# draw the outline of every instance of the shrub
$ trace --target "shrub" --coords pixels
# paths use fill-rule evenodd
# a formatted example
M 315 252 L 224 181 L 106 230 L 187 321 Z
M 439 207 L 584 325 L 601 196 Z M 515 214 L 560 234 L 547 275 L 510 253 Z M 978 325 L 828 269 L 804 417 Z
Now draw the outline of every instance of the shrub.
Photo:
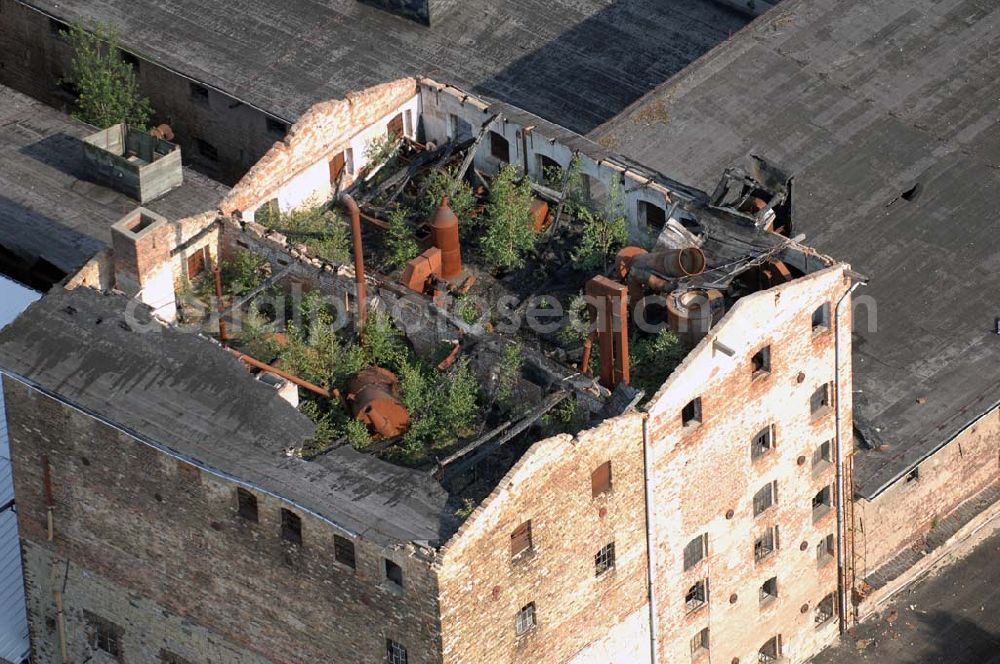
M 263 284 L 266 279 L 266 270 L 268 263 L 266 259 L 250 251 L 238 251 L 232 259 L 223 261 L 221 268 L 221 278 L 223 285 L 223 292 L 238 297 L 251 292 Z M 205 272 L 202 283 L 211 286 L 211 294 L 214 295 L 214 276 L 209 272 Z
M 402 144 L 402 140 L 397 135 L 387 133 L 387 134 L 373 137 L 366 145 L 365 154 L 366 162 L 365 171 L 372 172 L 393 161 L 397 155 Z
M 511 342 L 506 345 L 498 361 L 497 370 L 498 374 L 496 400 L 505 411 L 514 411 L 514 390 L 520 377 L 523 366 L 523 349 L 519 343 Z
M 444 395 L 444 399 L 440 402 L 437 418 L 452 439 L 466 434 L 473 430 L 478 412 L 478 399 L 479 395 L 478 382 L 469 365 L 468 361 L 463 359 L 456 366 L 452 371 L 450 376 L 443 378 L 447 385 Z
M 506 270 L 523 266 L 525 255 L 533 249 L 536 239 L 530 207 L 533 199 L 529 181 L 525 178 L 518 183 L 516 169 L 511 165 L 507 165 L 493 178 L 487 210 L 488 223 L 480 238 L 480 247 L 489 266 L 495 270 Z
M 577 219 L 582 225 L 582 235 L 572 255 L 572 261 L 575 267 L 582 270 L 607 270 L 609 257 L 628 241 L 628 231 L 625 216 L 609 217 L 601 213 L 595 213 L 585 207 L 579 207 L 576 212 Z
M 397 207 L 388 216 L 389 227 L 387 231 L 386 242 L 389 253 L 389 259 L 392 265 L 399 269 L 404 268 L 409 261 L 418 256 L 420 252 L 416 239 L 414 230 L 408 220 L 410 212 L 407 208 Z
M 471 325 L 475 323 L 479 318 L 479 311 L 473 299 L 467 295 L 463 295 L 456 299 L 455 312 L 463 321 Z
M 319 206 L 311 208 L 306 207 L 287 212 L 258 210 L 255 216 L 259 223 L 278 231 L 295 241 L 304 244 L 311 256 L 337 263 L 343 263 L 349 260 L 351 252 L 351 239 L 347 225 L 339 212 Z
M 434 170 L 427 175 L 422 184 L 425 188 L 425 192 L 421 201 L 421 214 L 429 220 L 439 206 L 444 195 L 449 196 L 449 206 L 460 220 L 460 231 L 470 228 L 479 215 L 479 210 L 476 198 L 471 186 L 465 180 L 456 178 L 457 172 L 457 167 L 447 170 Z
M 139 129 L 145 129 L 152 114 L 149 100 L 140 94 L 135 73 L 131 65 L 123 60 L 120 54 L 120 40 L 116 29 L 110 24 L 95 26 L 92 32 L 86 30 L 80 25 L 75 25 L 71 28 L 69 39 L 74 54 L 70 67 L 70 80 L 77 86 L 79 97 L 75 117 L 103 129 L 119 123 L 124 123 Z
M 377 311 L 372 311 L 369 315 L 362 334 L 362 346 L 367 363 L 388 369 L 394 372 L 398 372 L 405 362 L 408 355 L 407 348 L 401 334 L 397 329 L 391 317 L 387 314 Z
M 684 358 L 689 350 L 679 337 L 670 329 L 662 329 L 654 336 L 644 336 L 632 339 L 630 343 L 631 381 L 633 387 L 644 390 L 647 398 L 652 397 L 669 375 Z
M 371 441 L 371 436 L 366 425 L 358 420 L 352 419 L 348 419 L 344 425 L 344 434 L 351 445 L 356 448 L 360 449 L 368 446 Z

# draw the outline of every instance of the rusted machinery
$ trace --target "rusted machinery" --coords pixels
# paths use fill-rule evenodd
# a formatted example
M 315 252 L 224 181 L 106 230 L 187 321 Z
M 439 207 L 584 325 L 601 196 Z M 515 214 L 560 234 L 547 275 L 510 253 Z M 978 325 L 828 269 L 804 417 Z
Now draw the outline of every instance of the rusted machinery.
M 538 198 L 533 198 L 530 209 L 531 214 L 533 221 L 533 229 L 536 233 L 540 233 L 550 226 L 549 217 L 549 206 L 547 202 Z
M 711 327 L 721 319 L 725 312 L 724 294 L 716 289 L 695 288 L 695 289 L 675 291 L 667 295 L 666 302 L 668 327 L 693 345 L 706 336 Z
M 672 288 L 671 278 L 694 276 L 704 272 L 707 264 L 704 253 L 696 247 L 658 251 L 649 253 L 638 247 L 624 247 L 617 255 L 616 268 L 620 276 L 627 277 L 629 285 L 633 289 L 641 287 L 647 292 L 663 292 Z
M 409 413 L 399 397 L 399 381 L 395 374 L 383 368 L 377 367 L 368 367 L 357 374 L 348 382 L 347 402 L 355 419 L 364 423 L 380 435 L 387 438 L 399 436 L 409 428 Z
M 442 268 L 442 252 L 436 247 L 431 247 L 415 258 L 409 261 L 402 274 L 401 281 L 406 287 L 419 293 L 425 293 L 432 278 L 440 275 Z
M 600 383 L 612 391 L 619 382 L 630 384 L 630 369 L 628 343 L 628 287 L 603 276 L 596 276 L 588 281 L 585 288 L 586 294 L 592 298 L 591 315 L 596 324 L 596 333 L 600 354 Z
M 444 196 L 440 205 L 432 218 L 431 227 L 431 237 L 433 246 L 441 251 L 441 271 L 440 276 L 445 279 L 451 279 L 461 275 L 462 265 L 459 232 L 459 220 L 448 204 L 448 197 Z

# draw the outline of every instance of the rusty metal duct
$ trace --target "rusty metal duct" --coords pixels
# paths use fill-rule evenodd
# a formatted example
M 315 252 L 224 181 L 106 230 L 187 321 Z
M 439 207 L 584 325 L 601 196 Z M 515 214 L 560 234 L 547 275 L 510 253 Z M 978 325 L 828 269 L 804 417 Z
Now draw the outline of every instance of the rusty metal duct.
M 357 374 L 349 381 L 347 400 L 354 418 L 368 425 L 382 436 L 387 438 L 401 435 L 409 428 L 409 415 L 407 409 L 398 397 L 399 391 L 399 381 L 395 374 L 385 369 L 377 367 L 368 367 Z
M 640 285 L 655 291 L 667 290 L 672 286 L 668 279 L 693 276 L 703 273 L 706 268 L 707 262 L 704 253 L 696 247 L 691 247 L 650 253 L 627 252 L 628 248 L 623 249 L 619 254 L 619 270 L 627 270 L 629 283 L 633 285 Z
M 341 206 L 349 215 L 351 222 L 357 290 L 358 325 L 359 329 L 364 327 L 367 315 L 367 309 L 363 252 L 360 219 L 360 209 L 351 195 L 343 194 L 338 201 Z
M 444 196 L 441 203 L 432 220 L 431 227 L 432 244 L 441 251 L 441 278 L 450 279 L 459 276 L 462 271 L 461 253 L 459 235 L 459 219 L 450 208 L 448 202 L 448 197 Z
M 596 324 L 596 332 L 600 355 L 600 383 L 612 391 L 618 383 L 630 384 L 630 365 L 628 345 L 628 290 L 626 286 L 603 276 L 597 276 L 588 281 L 585 288 L 586 294 L 592 298 L 591 313 Z

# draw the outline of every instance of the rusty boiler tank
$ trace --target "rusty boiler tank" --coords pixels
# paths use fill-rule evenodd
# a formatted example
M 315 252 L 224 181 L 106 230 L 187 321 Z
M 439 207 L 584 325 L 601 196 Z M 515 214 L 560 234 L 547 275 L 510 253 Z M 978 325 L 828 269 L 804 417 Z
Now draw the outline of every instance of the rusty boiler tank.
M 383 437 L 390 438 L 403 434 L 409 428 L 409 413 L 399 397 L 399 381 L 396 375 L 386 369 L 378 367 L 368 367 L 359 372 L 349 381 L 347 401 L 355 419 L 364 423 Z
M 710 328 L 722 318 L 725 312 L 724 294 L 717 289 L 693 288 L 694 289 L 673 291 L 666 296 L 667 322 L 669 328 L 693 345 L 707 335 Z
M 451 279 L 459 276 L 462 271 L 462 265 L 459 232 L 459 219 L 449 207 L 448 197 L 444 196 L 440 205 L 434 215 L 431 222 L 431 239 L 433 246 L 441 251 L 441 277 L 445 279 Z

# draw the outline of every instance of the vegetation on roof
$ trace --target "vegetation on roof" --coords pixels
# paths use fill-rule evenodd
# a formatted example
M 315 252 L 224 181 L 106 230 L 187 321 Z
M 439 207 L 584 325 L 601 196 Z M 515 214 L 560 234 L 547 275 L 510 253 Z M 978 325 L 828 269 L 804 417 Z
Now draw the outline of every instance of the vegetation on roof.
M 73 55 L 67 81 L 75 86 L 78 96 L 74 116 L 85 122 L 103 129 L 123 122 L 142 131 L 146 128 L 153 113 L 149 100 L 140 94 L 135 71 L 132 65 L 122 57 L 120 37 L 115 27 L 110 23 L 93 25 L 89 30 L 78 24 L 72 25 L 68 36 Z

